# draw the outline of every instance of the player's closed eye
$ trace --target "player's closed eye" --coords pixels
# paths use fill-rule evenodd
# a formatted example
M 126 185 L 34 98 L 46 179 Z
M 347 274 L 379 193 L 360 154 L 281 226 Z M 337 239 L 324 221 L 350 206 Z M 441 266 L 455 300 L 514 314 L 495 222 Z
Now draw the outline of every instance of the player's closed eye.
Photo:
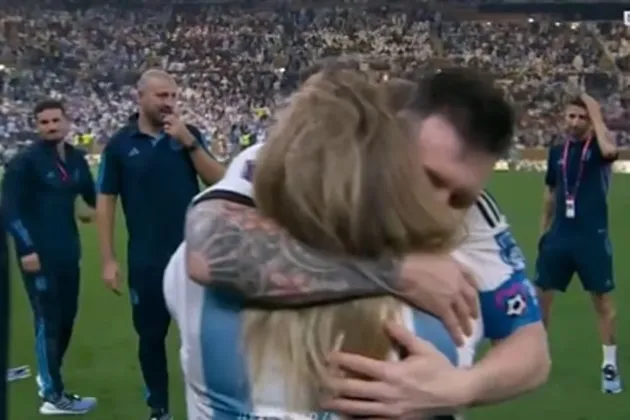
M 586 118 L 586 116 L 585 115 L 569 114 L 569 119 L 576 119 L 585 120 Z

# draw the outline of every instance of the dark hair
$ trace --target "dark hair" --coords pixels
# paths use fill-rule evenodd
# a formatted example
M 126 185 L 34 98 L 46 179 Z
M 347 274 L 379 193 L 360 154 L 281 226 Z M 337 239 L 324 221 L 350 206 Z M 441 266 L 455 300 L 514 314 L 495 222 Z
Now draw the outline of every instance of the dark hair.
M 587 109 L 586 105 L 582 99 L 581 97 L 577 96 L 570 98 L 567 104 L 567 106 L 574 106 L 585 109 L 586 110 Z
M 439 114 L 447 118 L 455 127 L 471 148 L 500 156 L 506 153 L 510 148 L 514 130 L 515 118 L 512 106 L 508 103 L 502 90 L 494 85 L 492 80 L 471 69 L 463 68 L 449 68 L 436 73 L 420 77 L 416 82 L 416 89 L 415 94 L 405 108 L 418 113 L 425 117 L 434 114 Z
M 361 71 L 361 64 L 359 60 L 352 57 L 336 56 L 331 56 L 319 60 L 314 63 L 300 72 L 299 79 L 300 86 L 308 79 L 315 74 L 325 70 L 329 71 L 346 70 L 352 70 Z
M 57 109 L 61 111 L 61 112 L 65 117 L 66 113 L 65 106 L 61 101 L 52 99 L 49 99 L 38 102 L 33 109 L 33 114 L 35 118 L 42 112 L 48 110 L 53 110 Z
M 415 83 L 409 80 L 401 78 L 394 78 L 382 83 L 386 90 L 386 94 L 388 98 L 388 102 L 395 112 L 398 112 L 408 108 L 416 94 L 417 86 Z

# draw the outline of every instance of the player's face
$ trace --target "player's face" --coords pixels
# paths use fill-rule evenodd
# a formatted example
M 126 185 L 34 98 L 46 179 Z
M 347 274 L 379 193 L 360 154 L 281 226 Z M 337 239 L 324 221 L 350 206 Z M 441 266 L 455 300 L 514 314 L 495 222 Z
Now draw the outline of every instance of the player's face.
M 586 109 L 579 106 L 573 105 L 569 105 L 565 111 L 565 122 L 567 129 L 570 134 L 576 137 L 581 138 L 585 136 L 590 128 L 590 119 L 588 113 Z
M 164 78 L 154 78 L 149 80 L 145 88 L 139 94 L 139 98 L 140 106 L 144 114 L 156 125 L 161 125 L 167 115 L 172 114 L 175 109 L 177 98 L 177 85 L 171 80 Z
M 57 142 L 63 140 L 67 135 L 69 131 L 69 122 L 61 109 L 48 109 L 41 112 L 36 115 L 36 126 L 39 136 L 44 140 Z
M 468 209 L 475 201 L 491 175 L 496 159 L 493 155 L 486 154 L 464 150 L 464 142 L 453 126 L 443 117 L 435 115 L 427 118 L 420 124 L 416 139 L 420 150 L 421 159 L 425 170 L 434 186 L 440 199 L 456 210 Z

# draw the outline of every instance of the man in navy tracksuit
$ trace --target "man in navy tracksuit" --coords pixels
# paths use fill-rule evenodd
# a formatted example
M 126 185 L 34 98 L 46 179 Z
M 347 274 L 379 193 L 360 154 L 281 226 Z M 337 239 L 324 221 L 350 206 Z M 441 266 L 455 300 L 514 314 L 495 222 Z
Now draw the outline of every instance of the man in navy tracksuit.
M 41 414 L 50 415 L 86 413 L 95 407 L 96 399 L 66 393 L 61 375 L 62 362 L 70 340 L 78 305 L 79 283 L 80 240 L 75 217 L 76 196 L 81 195 L 86 204 L 93 208 L 96 200 L 94 183 L 84 153 L 63 141 L 69 130 L 69 122 L 62 103 L 52 100 L 39 103 L 35 108 L 34 114 L 40 139 L 17 155 L 9 163 L 3 181 L 3 207 L 6 225 L 14 240 L 19 264 L 29 300 L 32 306 L 35 322 L 39 394 L 43 401 L 40 410 Z
M 183 239 L 184 218 L 191 200 L 199 191 L 198 175 L 207 184 L 212 184 L 223 176 L 223 167 L 211 157 L 205 141 L 198 129 L 182 122 L 175 113 L 177 86 L 171 76 L 161 70 L 149 70 L 142 75 L 138 83 L 139 112 L 110 139 L 103 153 L 98 182 L 98 193 L 97 215 L 103 278 L 107 286 L 119 295 L 121 288 L 119 270 L 114 251 L 113 240 L 116 197 L 120 195 L 128 232 L 128 275 L 134 327 L 139 337 L 139 359 L 147 391 L 147 402 L 151 410 L 150 418 L 156 420 L 172 419 L 169 413 L 168 380 L 165 345 L 170 319 L 164 300 L 162 283 L 164 270 L 170 258 Z

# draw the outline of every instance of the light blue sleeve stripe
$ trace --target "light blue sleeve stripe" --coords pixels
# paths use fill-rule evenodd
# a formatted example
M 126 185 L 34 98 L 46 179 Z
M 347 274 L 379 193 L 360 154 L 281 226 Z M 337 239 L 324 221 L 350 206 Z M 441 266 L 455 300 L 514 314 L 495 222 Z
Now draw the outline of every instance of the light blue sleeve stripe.
M 16 220 L 10 223 L 10 228 L 16 238 L 22 242 L 24 246 L 29 247 L 33 247 L 33 242 L 28 231 L 21 220 Z
M 244 414 L 253 412 L 253 406 L 251 388 L 245 350 L 242 345 L 242 320 L 240 299 L 234 294 L 223 290 L 207 288 L 204 292 L 204 301 L 202 311 L 199 335 L 202 358 L 201 365 L 205 381 L 205 390 L 209 398 L 214 414 L 214 420 L 232 420 L 239 417 L 234 413 Z
M 40 310 L 35 306 L 36 326 L 35 324 L 36 332 L 35 342 L 36 352 L 36 360 L 38 368 L 38 373 L 41 380 L 41 385 L 44 396 L 48 396 L 55 391 L 50 373 L 49 363 L 47 350 L 46 323 L 45 319 L 42 315 Z M 42 276 L 38 276 L 35 278 L 30 280 L 35 281 L 35 287 L 37 291 L 44 292 L 48 287 L 48 282 L 46 277 Z
M 445 355 L 454 366 L 458 366 L 459 359 L 456 345 L 441 321 L 435 317 L 427 313 L 417 310 L 413 310 L 413 323 L 415 332 L 417 336 L 432 343 L 439 351 Z

